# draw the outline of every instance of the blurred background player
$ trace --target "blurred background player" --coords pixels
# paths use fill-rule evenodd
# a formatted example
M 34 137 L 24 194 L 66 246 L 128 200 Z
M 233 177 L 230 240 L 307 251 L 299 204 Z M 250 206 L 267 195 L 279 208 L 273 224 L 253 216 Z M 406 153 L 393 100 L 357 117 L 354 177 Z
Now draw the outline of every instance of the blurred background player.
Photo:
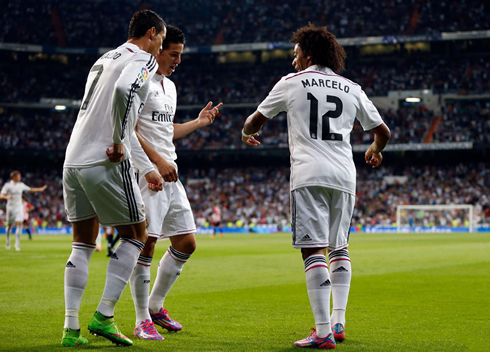
M 104 232 L 106 240 L 107 240 L 107 250 L 108 248 L 107 255 L 109 257 L 111 257 L 114 251 L 115 246 L 117 242 L 119 239 L 119 234 L 117 234 L 115 238 L 114 236 L 115 230 L 113 226 L 105 226 L 107 227 L 103 227 Z
M 33 211 L 34 210 L 34 206 L 26 201 L 24 199 L 23 201 L 23 218 L 24 216 L 23 222 L 24 228 L 27 233 L 29 237 L 29 240 L 32 240 L 32 234 L 30 229 L 29 216 L 29 212 Z
M 115 307 L 130 277 L 147 237 L 143 203 L 131 164 L 131 153 L 141 147 L 134 132 L 139 112 L 146 100 L 148 92 L 148 83 L 158 68 L 154 55 L 158 54 L 166 34 L 165 21 L 151 10 L 141 10 L 134 14 L 129 25 L 127 42 L 101 56 L 92 67 L 88 76 L 81 107 L 67 147 L 63 173 L 63 190 L 67 217 L 73 227 L 73 238 L 72 251 L 65 268 L 65 319 L 62 342 L 62 346 L 75 346 L 87 344 L 88 340 L 80 335 L 79 309 L 88 278 L 88 264 L 95 248 L 95 242 L 99 232 L 99 223 L 104 226 L 115 226 L 121 235 L 121 243 L 113 254 L 108 266 L 105 286 L 102 298 L 88 326 L 90 332 L 104 337 L 117 344 L 132 345 L 132 341 L 121 333 L 113 317 Z M 136 165 L 142 172 L 152 190 L 157 191 L 162 187 L 161 177 L 155 170 L 148 158 L 138 158 Z
M 211 236 L 212 238 L 216 237 L 216 234 L 219 230 L 221 233 L 221 237 L 223 237 L 224 236 L 223 231 L 221 224 L 222 219 L 221 212 L 221 208 L 217 205 L 219 204 L 214 204 L 213 206 L 211 218 L 211 222 L 213 227 L 213 233 Z
M 0 194 L 0 199 L 6 199 L 7 203 L 6 220 L 7 224 L 6 237 L 6 249 L 10 251 L 10 236 L 13 225 L 16 224 L 16 238 L 15 247 L 16 251 L 20 251 L 20 241 L 23 227 L 24 213 L 23 201 L 22 196 L 23 192 L 28 192 L 33 193 L 38 192 L 42 192 L 48 187 L 45 185 L 38 188 L 32 188 L 21 182 L 21 173 L 15 170 L 10 173 L 11 180 L 4 185 Z
M 162 192 L 154 193 L 148 189 L 146 180 L 140 176 L 139 184 L 145 205 L 148 222 L 148 239 L 130 279 L 130 285 L 136 312 L 136 326 L 133 334 L 143 339 L 156 340 L 164 339 L 153 326 L 157 324 L 169 331 L 178 331 L 182 329 L 181 325 L 169 317 L 167 310 L 163 308 L 165 297 L 179 276 L 184 265 L 196 248 L 195 233 L 196 229 L 194 219 L 185 189 L 178 177 L 175 148 L 173 141 L 212 123 L 222 104 L 211 109 L 212 102 L 209 102 L 196 119 L 182 124 L 173 123 L 177 104 L 177 97 L 175 84 L 167 78 L 174 72 L 180 63 L 185 41 L 184 33 L 176 27 L 169 25 L 162 49 L 156 58 L 159 65 L 157 73 L 150 82 L 150 93 L 137 125 L 137 129 L 141 143 L 147 155 L 157 168 L 165 182 Z M 170 238 L 171 245 L 160 261 L 155 282 L 150 295 L 150 266 L 153 258 L 156 241 L 161 237 Z
M 334 349 L 337 342 L 345 340 L 345 314 L 351 278 L 351 265 L 347 248 L 355 200 L 356 170 L 353 160 L 350 136 L 356 116 L 364 130 L 373 130 L 375 138 L 365 154 L 365 161 L 374 168 L 381 164 L 383 150 L 389 141 L 390 132 L 375 107 L 358 85 L 337 74 L 344 69 L 345 51 L 326 27 L 317 27 L 311 24 L 296 30 L 291 41 L 295 44 L 293 65 L 298 72 L 282 77 L 256 111 L 247 118 L 242 133 L 242 142 L 254 146 L 261 144 L 254 137 L 267 121 L 283 111 L 287 112 L 289 145 L 291 154 L 291 177 L 290 181 L 293 240 L 293 247 L 300 249 L 304 261 L 308 295 L 315 320 L 316 328 L 309 337 L 295 342 L 295 346 Z M 333 310 L 330 320 L 330 294 L 332 288 Z M 329 253 L 330 273 L 327 266 L 326 249 Z

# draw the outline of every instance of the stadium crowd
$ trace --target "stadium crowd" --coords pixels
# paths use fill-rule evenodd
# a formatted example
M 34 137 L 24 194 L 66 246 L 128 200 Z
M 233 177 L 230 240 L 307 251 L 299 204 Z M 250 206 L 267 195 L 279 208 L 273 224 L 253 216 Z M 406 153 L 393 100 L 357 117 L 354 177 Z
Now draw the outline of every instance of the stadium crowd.
M 0 149 L 8 150 L 65 151 L 76 116 L 76 110 L 64 113 L 46 110 L 24 109 L 20 111 L 8 111 L 0 115 Z M 432 142 L 461 142 L 490 143 L 490 101 L 471 101 L 464 103 L 451 103 L 445 109 L 433 135 Z M 247 147 L 240 140 L 240 131 L 247 116 L 255 110 L 248 108 L 225 108 L 213 125 L 197 130 L 193 134 L 174 141 L 178 150 L 201 150 L 244 149 Z M 391 129 L 392 133 L 391 144 L 404 143 L 423 143 L 436 117 L 433 111 L 420 107 L 401 107 L 396 110 L 379 110 L 384 120 Z M 268 122 L 260 134 L 262 145 L 258 148 L 288 148 L 287 123 L 286 114 L 281 114 Z M 373 137 L 371 133 L 365 133 L 357 121 L 351 135 L 351 145 L 370 144 Z M 198 114 L 198 110 L 178 110 L 174 121 L 180 123 L 195 118 Z
M 0 42 L 51 45 L 74 47 L 109 47 L 125 40 L 126 20 L 138 9 L 149 8 L 161 14 L 166 21 L 182 28 L 192 46 L 255 42 L 283 42 L 288 40 L 292 31 L 310 21 L 318 25 L 324 24 L 339 37 L 421 35 L 438 35 L 443 32 L 489 29 L 485 9 L 486 3 L 478 1 L 446 0 L 437 2 L 389 0 L 381 2 L 374 0 L 352 0 L 340 2 L 320 2 L 315 6 L 308 0 L 292 1 L 267 1 L 251 0 L 239 2 L 228 0 L 207 1 L 201 0 L 184 0 L 164 3 L 153 0 L 137 1 L 123 0 L 115 2 L 101 1 L 72 1 L 53 0 L 47 1 L 16 0 L 3 3 L 2 21 L 4 29 L 0 35 Z
M 458 164 L 454 166 L 414 165 L 402 167 L 382 166 L 375 171 L 364 165 L 357 165 L 358 175 L 356 205 L 352 226 L 392 226 L 396 221 L 396 207 L 400 204 L 438 205 L 443 204 L 475 204 L 475 213 L 478 224 L 490 224 L 490 196 L 487 191 L 490 187 L 490 163 Z M 186 188 L 198 226 L 210 225 L 213 205 L 217 204 L 222 210 L 223 226 L 275 225 L 280 229 L 285 229 L 289 221 L 289 167 L 278 168 L 257 168 L 195 169 L 181 170 L 180 177 Z M 61 181 L 61 170 L 42 169 L 23 173 L 23 182 L 32 186 L 48 185 L 48 189 L 43 193 L 34 195 L 25 194 L 25 199 L 34 205 L 35 210 L 29 214 L 39 226 L 59 227 L 67 225 L 63 205 Z M 1 183 L 7 182 L 10 170 L 3 169 Z M 445 213 L 446 223 L 452 224 L 451 213 Z M 1 209 L 5 209 L 4 201 Z M 4 221 L 5 214 L 1 213 Z
M 404 56 L 403 59 L 365 61 L 347 60 L 346 72 L 341 73 L 346 77 L 360 84 L 369 96 L 387 96 L 389 91 L 410 90 L 430 90 L 435 94 L 454 93 L 462 95 L 490 93 L 490 61 L 483 57 L 471 58 L 467 57 L 461 58 L 433 57 L 413 54 Z M 206 64 L 207 70 L 202 70 L 198 63 L 187 62 L 184 55 L 184 62 L 171 77 L 178 90 L 179 104 L 191 105 L 202 104 L 210 100 L 228 103 L 255 103 L 264 98 L 275 83 L 283 76 L 294 71 L 291 60 L 260 64 Z M 83 96 L 83 85 L 72 83 L 84 82 L 91 67 L 72 66 L 57 63 L 51 64 L 34 64 L 26 66 L 21 71 L 9 66 L 0 66 L 0 102 L 39 102 L 40 98 L 59 98 L 80 100 Z

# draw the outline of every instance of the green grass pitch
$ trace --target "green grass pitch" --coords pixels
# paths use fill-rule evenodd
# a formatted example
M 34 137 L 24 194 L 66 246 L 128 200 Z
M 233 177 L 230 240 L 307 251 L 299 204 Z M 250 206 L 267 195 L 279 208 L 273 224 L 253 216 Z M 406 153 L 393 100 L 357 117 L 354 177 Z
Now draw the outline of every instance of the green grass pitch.
M 347 314 L 346 341 L 337 346 L 338 351 L 490 351 L 490 234 L 464 234 L 352 234 L 350 252 L 353 268 L 353 276 Z M 134 340 L 134 346 L 124 350 L 147 351 L 275 351 L 301 350 L 293 347 L 293 342 L 308 335 L 314 322 L 307 297 L 303 265 L 299 251 L 292 249 L 289 234 L 255 235 L 229 235 L 219 239 L 198 234 L 198 248 L 184 268 L 183 273 L 170 292 L 164 305 L 185 328 L 179 333 L 162 333 L 166 341 L 148 341 Z M 35 236 L 31 242 L 23 235 L 21 252 L 6 251 L 4 246 L 5 236 L 0 236 L 0 351 L 59 351 L 64 318 L 63 279 L 65 264 L 71 250 L 71 236 Z M 93 255 L 90 265 L 89 282 L 83 300 L 80 316 L 83 334 L 91 343 L 78 349 L 100 351 L 117 349 L 109 341 L 89 335 L 86 327 L 102 295 L 108 261 L 104 251 Z M 123 333 L 132 337 L 135 314 L 128 287 L 116 308 L 116 319 Z M 154 280 L 158 262 L 170 242 L 158 243 L 152 270 Z

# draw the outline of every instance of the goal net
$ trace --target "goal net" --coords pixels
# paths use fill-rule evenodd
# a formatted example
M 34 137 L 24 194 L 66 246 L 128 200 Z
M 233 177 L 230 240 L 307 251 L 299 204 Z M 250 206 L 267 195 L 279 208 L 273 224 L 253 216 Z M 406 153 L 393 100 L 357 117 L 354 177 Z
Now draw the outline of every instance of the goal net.
M 450 205 L 399 205 L 397 208 L 397 232 L 459 232 L 466 231 L 473 232 L 474 228 L 474 213 L 472 205 L 464 204 L 452 204 Z

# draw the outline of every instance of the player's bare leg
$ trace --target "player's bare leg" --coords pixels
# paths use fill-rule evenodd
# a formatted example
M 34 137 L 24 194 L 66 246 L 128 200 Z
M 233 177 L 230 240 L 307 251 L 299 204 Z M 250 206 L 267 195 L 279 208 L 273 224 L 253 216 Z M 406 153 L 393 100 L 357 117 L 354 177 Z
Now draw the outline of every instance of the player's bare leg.
M 316 329 L 312 328 L 313 332 L 310 336 L 302 340 L 296 341 L 295 345 L 301 347 L 315 347 L 325 349 L 332 349 L 336 347 L 335 341 L 331 330 L 329 313 L 330 309 L 330 293 L 331 285 L 326 258 L 326 248 L 303 248 L 301 251 L 305 265 L 305 269 L 307 288 L 309 299 L 314 316 Z
M 62 346 L 75 346 L 87 344 L 88 340 L 80 336 L 79 313 L 82 298 L 88 279 L 88 271 L 90 259 L 95 249 L 95 240 L 98 233 L 99 224 L 97 218 L 95 217 L 90 219 L 72 223 L 73 231 L 73 236 L 72 251 L 66 265 L 64 282 L 65 300 L 65 319 L 63 336 L 62 341 Z
M 149 308 L 153 322 L 170 331 L 181 331 L 183 326 L 169 317 L 168 312 L 164 307 L 164 300 L 169 291 L 181 273 L 184 265 L 195 250 L 197 245 L 194 232 L 193 233 L 170 237 L 171 245 L 162 258 L 159 265 L 156 279 L 149 300 Z

